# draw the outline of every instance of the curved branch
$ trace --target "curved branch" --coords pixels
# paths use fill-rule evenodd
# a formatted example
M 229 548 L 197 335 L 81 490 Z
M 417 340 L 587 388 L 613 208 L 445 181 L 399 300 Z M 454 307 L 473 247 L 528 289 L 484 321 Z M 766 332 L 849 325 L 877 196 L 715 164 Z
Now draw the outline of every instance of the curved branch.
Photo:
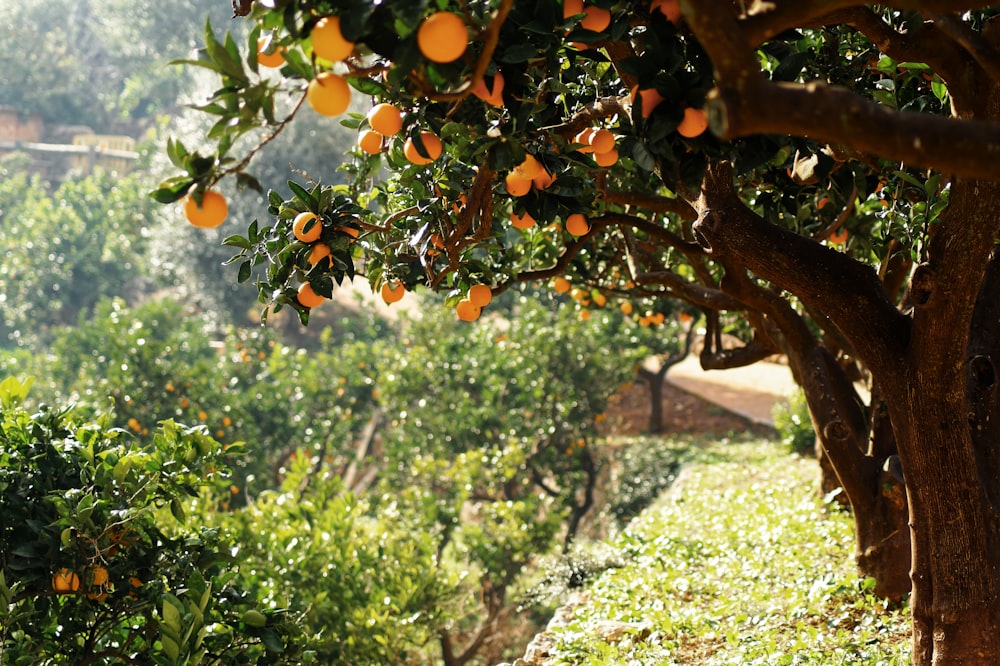
M 683 221 L 690 222 L 695 221 L 697 214 L 693 207 L 686 201 L 682 199 L 665 197 L 653 195 L 647 195 L 637 192 L 613 190 L 603 190 L 603 200 L 607 202 L 626 205 L 632 205 L 650 210 L 661 214 L 670 213 L 678 215 Z
M 947 14 L 929 14 L 935 26 L 968 53 L 992 79 L 1000 81 L 1000 53 L 979 33 L 973 30 L 966 24 L 953 15 Z
M 743 204 L 733 186 L 731 166 L 724 163 L 711 167 L 706 177 L 701 198 L 702 215 L 694 229 L 711 253 L 721 258 L 731 255 L 737 257 L 741 266 L 783 290 L 793 293 L 808 306 L 824 312 L 844 335 L 855 342 L 857 352 L 876 376 L 895 366 L 910 334 L 910 320 L 897 310 L 886 294 L 876 271 L 845 255 L 767 222 Z
M 724 139 L 761 134 L 776 134 L 808 137 L 820 142 L 839 144 L 914 166 L 929 168 L 948 174 L 977 179 L 1000 180 L 1000 126 L 986 122 L 948 118 L 919 113 L 895 111 L 847 90 L 815 83 L 803 85 L 776 84 L 762 81 L 755 85 L 737 88 L 720 88 L 710 93 L 708 107 L 713 131 Z

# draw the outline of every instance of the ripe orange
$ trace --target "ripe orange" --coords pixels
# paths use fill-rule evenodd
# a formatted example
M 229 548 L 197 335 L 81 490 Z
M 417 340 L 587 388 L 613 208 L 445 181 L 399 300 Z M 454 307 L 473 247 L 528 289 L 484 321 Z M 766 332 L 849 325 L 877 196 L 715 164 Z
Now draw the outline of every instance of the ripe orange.
M 621 303 L 620 308 L 621 312 L 627 316 L 631 314 L 633 310 L 633 306 L 631 302 L 626 301 Z
M 319 239 L 322 232 L 322 222 L 315 213 L 308 211 L 297 214 L 294 220 L 292 228 L 294 237 L 303 243 L 312 243 Z
M 75 572 L 67 568 L 62 568 L 54 573 L 51 584 L 54 591 L 61 594 L 71 594 L 79 591 L 81 582 L 79 575 Z
M 607 153 L 616 148 L 616 143 L 614 134 L 606 129 L 602 128 L 595 130 L 591 136 L 590 144 L 595 153 Z
M 687 138 L 693 138 L 702 134 L 708 127 L 708 122 L 707 115 L 704 110 L 687 107 L 684 111 L 684 116 L 677 128 L 679 134 Z
M 529 229 L 535 226 L 536 222 L 526 211 L 523 215 L 519 215 L 516 213 L 512 213 L 511 217 L 512 227 L 519 229 Z
M 408 138 L 404 145 L 404 156 L 412 163 L 418 165 L 424 165 L 429 164 L 435 160 L 441 155 L 443 148 L 441 141 L 436 135 L 431 132 L 425 130 L 420 132 L 420 137 L 424 147 L 427 152 L 426 156 L 420 153 L 412 137 Z
M 478 284 L 470 287 L 467 298 L 474 305 L 481 308 L 486 307 L 492 301 L 492 291 L 488 284 Z
M 618 150 L 613 148 L 609 151 L 605 152 L 595 152 L 594 157 L 595 161 L 598 165 L 598 166 L 606 168 L 614 165 L 618 161 L 619 155 Z
M 228 214 L 228 204 L 226 198 L 220 193 L 214 190 L 205 190 L 200 205 L 191 194 L 186 195 L 184 203 L 184 211 L 186 219 L 194 226 L 200 228 L 214 228 L 220 226 L 225 220 Z
M 359 148 L 364 152 L 370 154 L 379 154 L 382 150 L 382 142 L 383 136 L 374 130 L 366 129 L 359 132 L 358 143 Z
M 637 96 L 641 104 L 641 117 L 648 118 L 659 104 L 664 101 L 664 97 L 654 88 L 639 90 L 637 86 L 632 89 L 632 101 L 634 105 Z
M 356 228 L 347 226 L 337 226 L 332 230 L 342 233 L 346 234 L 352 237 L 352 239 L 357 239 L 360 234 L 360 230 Z
M 581 321 L 589 321 L 591 314 L 590 310 L 585 308 L 580 310 L 579 316 Z
M 297 299 L 300 304 L 308 308 L 312 308 L 322 304 L 325 299 L 322 295 L 316 294 L 309 282 L 305 282 L 300 285 L 297 294 Z
M 650 7 L 650 12 L 660 11 L 669 21 L 676 24 L 681 19 L 681 10 L 679 4 L 679 0 L 653 0 Z
M 562 276 L 557 276 L 553 281 L 553 289 L 558 293 L 565 293 L 569 291 L 571 286 L 569 280 Z
M 383 136 L 392 136 L 399 132 L 402 128 L 403 122 L 401 113 L 394 105 L 387 103 L 380 103 L 371 108 L 367 115 L 367 120 L 372 130 Z
M 532 180 L 516 169 L 514 169 L 505 176 L 505 186 L 506 190 L 511 196 L 520 197 L 529 193 L 532 187 Z
M 266 52 L 270 44 L 271 40 L 267 37 L 259 37 L 257 44 L 258 52 L 257 57 L 257 61 L 260 66 L 271 68 L 277 68 L 282 66 L 285 62 L 283 47 L 278 46 L 273 48 L 270 53 Z
M 325 259 L 327 260 L 327 266 L 332 265 L 331 250 L 325 243 L 316 243 L 311 248 L 307 260 L 310 265 L 313 266 Z
M 456 306 L 456 313 L 460 320 L 468 322 L 474 321 L 479 318 L 482 308 L 476 305 L 468 299 L 462 299 Z
M 580 21 L 580 26 L 587 30 L 595 32 L 602 32 L 608 28 L 611 22 L 611 14 L 609 10 L 594 6 L 586 6 L 583 11 L 586 16 Z
M 346 40 L 341 32 L 339 16 L 327 16 L 319 20 L 312 29 L 310 33 L 313 50 L 316 56 L 332 62 L 338 62 L 350 56 L 354 49 L 354 43 Z
M 563 16 L 565 20 L 573 16 L 583 13 L 583 0 L 564 0 L 563 7 Z
M 565 221 L 565 227 L 567 232 L 574 236 L 582 236 L 589 232 L 590 228 L 589 224 L 585 216 L 579 213 L 569 214 Z
M 135 418 L 133 417 L 128 419 L 127 424 L 131 430 L 137 432 L 141 432 L 142 428 L 140 422 Z
M 321 72 L 309 84 L 307 88 L 307 100 L 310 106 L 318 113 L 325 116 L 338 116 L 345 112 L 350 104 L 351 94 L 350 87 L 347 82 L 342 76 L 329 72 Z
M 525 176 L 530 180 L 542 175 L 545 171 L 544 167 L 538 159 L 533 154 L 527 153 L 523 161 L 514 169 Z
M 533 179 L 532 183 L 535 188 L 540 190 L 544 190 L 551 186 L 556 180 L 556 175 L 543 170 L 542 174 Z
M 496 107 L 502 107 L 504 104 L 502 96 L 505 82 L 503 74 L 497 71 L 493 79 L 492 89 L 487 89 L 486 84 L 483 78 L 471 89 L 471 93 L 480 99 Z
M 460 16 L 451 12 L 441 11 L 429 16 L 422 22 L 417 32 L 417 40 L 420 51 L 427 59 L 437 63 L 447 63 L 455 61 L 463 55 L 467 48 L 468 42 L 468 33 L 466 24 Z
M 840 245 L 844 244 L 847 242 L 849 235 L 847 229 L 843 227 L 841 227 L 830 234 L 828 237 L 829 242 Z
M 582 153 L 586 153 L 593 152 L 594 149 L 592 145 L 593 138 L 597 131 L 595 128 L 586 128 L 575 135 L 573 142 L 582 146 L 576 150 Z
M 98 587 L 106 585 L 109 579 L 109 575 L 107 569 L 102 566 L 97 565 L 97 566 L 88 567 L 88 573 L 90 581 L 89 584 L 94 587 Z
M 384 282 L 380 293 L 385 303 L 390 304 L 397 302 L 402 299 L 406 292 L 405 286 L 400 282 L 396 281 Z

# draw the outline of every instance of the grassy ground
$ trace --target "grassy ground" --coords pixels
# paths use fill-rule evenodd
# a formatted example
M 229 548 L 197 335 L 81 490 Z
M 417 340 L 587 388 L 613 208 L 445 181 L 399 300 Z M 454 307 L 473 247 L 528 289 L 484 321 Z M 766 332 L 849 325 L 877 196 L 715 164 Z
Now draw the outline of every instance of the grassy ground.
M 859 579 L 854 568 L 851 518 L 818 498 L 816 462 L 789 456 L 781 445 L 759 439 L 713 443 L 682 454 L 687 460 L 676 484 L 640 515 L 617 541 L 626 565 L 605 572 L 588 586 L 588 601 L 576 611 L 568 625 L 555 631 L 556 653 L 546 664 L 647 666 L 652 664 L 747 665 L 813 664 L 827 666 L 838 664 L 890 665 L 909 663 L 910 622 L 908 608 L 892 609 L 866 592 L 871 582 Z

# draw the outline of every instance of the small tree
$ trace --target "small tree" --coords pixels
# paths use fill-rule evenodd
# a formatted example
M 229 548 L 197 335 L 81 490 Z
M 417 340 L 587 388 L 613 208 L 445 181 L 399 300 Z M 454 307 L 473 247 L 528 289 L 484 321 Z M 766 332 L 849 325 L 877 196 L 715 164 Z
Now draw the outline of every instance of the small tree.
M 272 610 L 258 611 L 256 600 L 234 581 L 235 568 L 227 552 L 232 546 L 217 530 L 186 527 L 183 500 L 222 475 L 221 446 L 199 428 L 185 428 L 169 420 L 162 423 L 149 446 L 138 446 L 132 436 L 101 421 L 76 421 L 68 411 L 44 406 L 32 415 L 20 407 L 30 385 L 8 377 L 0 386 L 0 662 L 12 664 L 86 663 L 239 664 L 266 656 L 269 663 L 299 663 L 297 625 Z

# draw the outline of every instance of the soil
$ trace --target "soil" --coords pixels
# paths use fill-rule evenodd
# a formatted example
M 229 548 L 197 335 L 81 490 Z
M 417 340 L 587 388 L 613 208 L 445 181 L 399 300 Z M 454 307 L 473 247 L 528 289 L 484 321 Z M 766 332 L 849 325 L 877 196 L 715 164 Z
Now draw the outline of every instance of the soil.
M 769 426 L 760 424 L 704 399 L 673 384 L 668 380 L 663 386 L 663 403 L 664 429 L 658 434 L 663 435 L 690 433 L 722 435 L 747 432 L 764 435 L 774 434 Z M 614 396 L 606 413 L 607 419 L 604 425 L 605 432 L 624 435 L 649 433 L 650 403 L 649 389 L 645 383 L 638 381 L 625 387 Z M 773 400 L 773 396 L 758 396 L 747 392 L 747 400 Z

